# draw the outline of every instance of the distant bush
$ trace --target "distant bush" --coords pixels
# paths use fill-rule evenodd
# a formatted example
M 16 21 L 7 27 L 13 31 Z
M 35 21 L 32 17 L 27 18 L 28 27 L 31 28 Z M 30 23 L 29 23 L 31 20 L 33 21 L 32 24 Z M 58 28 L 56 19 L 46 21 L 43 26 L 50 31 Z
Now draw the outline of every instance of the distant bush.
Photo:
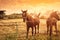
M 3 18 L 6 19 L 17 19 L 22 18 L 22 15 L 20 14 L 10 14 L 12 15 L 7 15 Z

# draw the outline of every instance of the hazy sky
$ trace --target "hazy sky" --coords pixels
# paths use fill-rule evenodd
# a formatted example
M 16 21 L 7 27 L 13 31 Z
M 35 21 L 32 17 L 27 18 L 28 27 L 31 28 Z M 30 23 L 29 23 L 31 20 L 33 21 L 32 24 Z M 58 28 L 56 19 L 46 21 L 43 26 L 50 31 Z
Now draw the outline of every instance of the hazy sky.
M 6 10 L 6 13 L 9 14 L 16 12 L 16 13 L 20 13 L 21 11 L 21 9 L 28 9 L 30 13 L 31 12 L 40 12 L 40 11 L 44 13 L 45 11 L 53 9 L 58 10 L 60 11 L 60 0 L 0 0 L 0 10 L 4 10 L 2 9 Z

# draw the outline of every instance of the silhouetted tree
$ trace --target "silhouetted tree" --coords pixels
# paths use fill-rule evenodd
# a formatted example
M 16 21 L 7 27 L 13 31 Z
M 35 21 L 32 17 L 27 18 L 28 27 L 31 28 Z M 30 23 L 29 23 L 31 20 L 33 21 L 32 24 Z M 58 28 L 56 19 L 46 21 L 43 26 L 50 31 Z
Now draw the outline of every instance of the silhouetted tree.
M 5 15 L 4 11 L 5 13 L 5 10 L 1 10 L 0 13 L 0 19 L 3 19 Z

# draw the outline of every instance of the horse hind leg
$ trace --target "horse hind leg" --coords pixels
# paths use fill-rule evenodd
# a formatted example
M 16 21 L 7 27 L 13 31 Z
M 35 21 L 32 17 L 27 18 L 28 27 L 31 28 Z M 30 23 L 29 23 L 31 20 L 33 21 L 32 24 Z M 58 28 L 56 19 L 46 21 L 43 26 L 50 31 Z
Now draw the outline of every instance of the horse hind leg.
M 36 33 L 36 25 L 35 27 L 35 35 Z
M 49 32 L 49 28 L 50 28 L 48 24 L 47 25 L 47 36 Z

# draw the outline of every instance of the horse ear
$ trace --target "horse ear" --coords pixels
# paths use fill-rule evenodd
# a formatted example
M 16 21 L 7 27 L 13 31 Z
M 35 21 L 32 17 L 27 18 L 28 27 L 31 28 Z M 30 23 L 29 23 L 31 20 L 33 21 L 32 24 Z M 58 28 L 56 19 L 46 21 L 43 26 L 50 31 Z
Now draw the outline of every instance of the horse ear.
M 27 13 L 27 10 L 26 11 Z
M 39 15 L 41 14 L 40 12 Z
M 24 11 L 22 10 L 21 10 L 22 12 Z
M 41 13 L 39 13 L 38 15 L 39 17 Z

